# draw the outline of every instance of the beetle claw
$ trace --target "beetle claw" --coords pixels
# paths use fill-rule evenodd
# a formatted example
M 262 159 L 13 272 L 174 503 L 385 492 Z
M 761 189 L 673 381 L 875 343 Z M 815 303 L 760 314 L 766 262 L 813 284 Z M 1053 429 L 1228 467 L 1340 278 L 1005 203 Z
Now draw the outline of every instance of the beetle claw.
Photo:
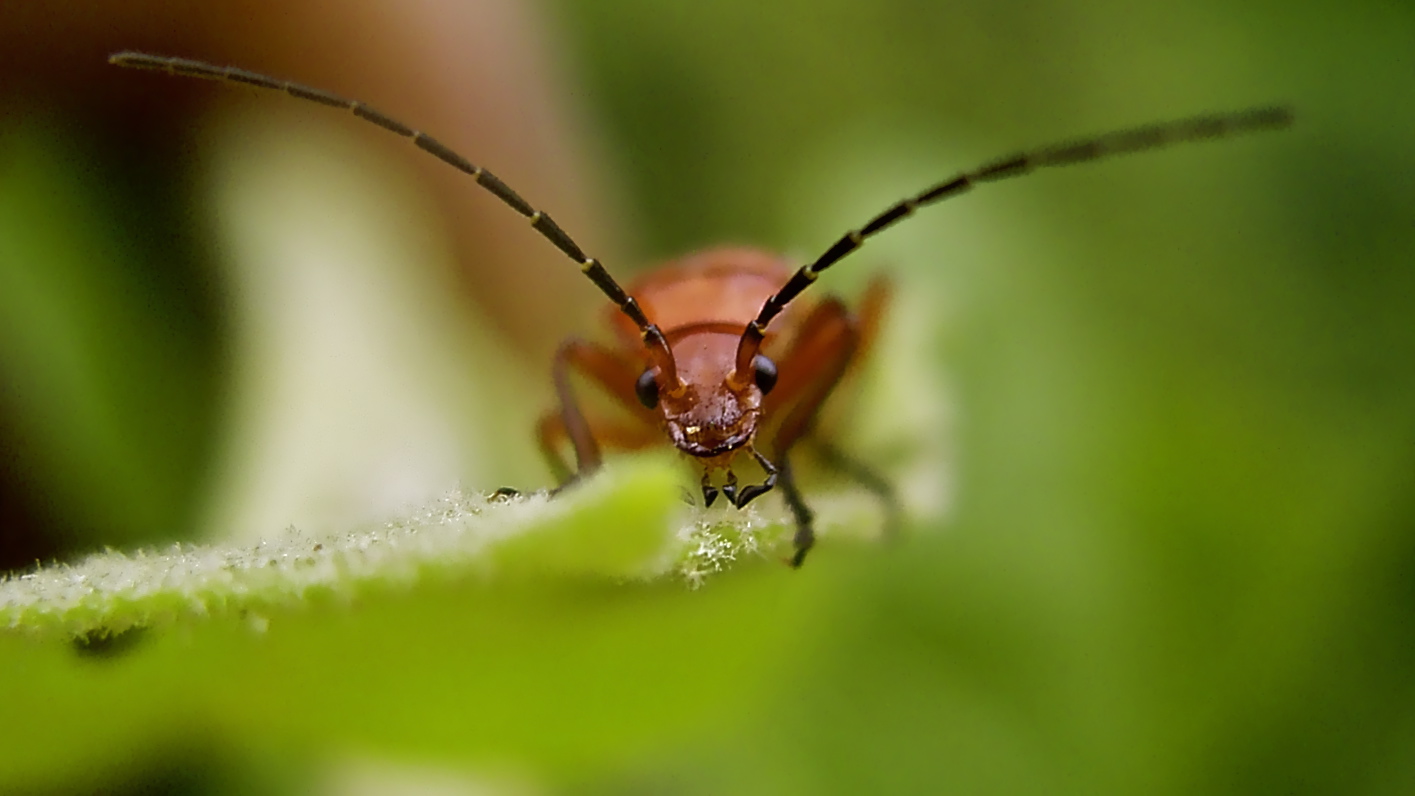
M 774 483 L 770 479 L 766 483 L 744 487 L 738 494 L 735 505 L 740 509 L 745 507 L 754 499 L 770 491 L 774 487 Z

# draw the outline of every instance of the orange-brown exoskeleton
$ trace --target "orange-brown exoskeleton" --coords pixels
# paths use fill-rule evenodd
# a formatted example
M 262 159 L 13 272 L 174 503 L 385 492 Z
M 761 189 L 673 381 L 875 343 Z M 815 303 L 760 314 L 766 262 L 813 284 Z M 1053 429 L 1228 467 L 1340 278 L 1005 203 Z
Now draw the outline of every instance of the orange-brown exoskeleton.
M 763 310 L 793 275 L 791 266 L 779 256 L 751 249 L 725 248 L 702 251 L 651 271 L 628 287 L 638 309 L 662 338 L 662 346 L 643 346 L 640 326 L 618 311 L 611 319 L 621 345 L 611 347 L 573 339 L 560 346 L 553 372 L 561 409 L 543 416 L 539 429 L 540 446 L 564 483 L 599 467 L 601 442 L 625 449 L 646 448 L 666 440 L 701 463 L 704 504 L 711 505 L 719 495 L 738 508 L 779 486 L 798 524 L 793 562 L 799 565 L 813 541 L 812 515 L 793 480 L 787 454 L 810 429 L 821 407 L 849 367 L 862 354 L 883 311 L 888 292 L 883 281 L 875 280 L 854 314 L 837 298 L 827 297 L 817 303 L 793 302 L 774 323 L 758 322 Z M 587 421 L 567 377 L 576 370 L 617 399 L 636 419 L 630 426 Z M 892 522 L 895 500 L 887 482 L 823 442 L 822 453 L 882 499 Z M 756 462 L 765 480 L 739 487 L 735 468 L 744 457 Z M 567 437 L 576 455 L 573 471 L 561 458 L 558 450 Z
M 532 207 L 502 181 L 434 139 L 363 104 L 315 89 L 236 68 L 125 51 L 109 58 L 116 65 L 256 86 L 342 109 L 408 139 L 423 150 L 458 169 L 530 221 L 533 228 L 574 261 L 613 304 L 618 347 L 571 340 L 559 347 L 552 373 L 561 407 L 541 419 L 539 444 L 564 485 L 600 467 L 602 445 L 635 450 L 667 441 L 701 464 L 704 502 L 711 505 L 719 494 L 738 508 L 779 486 L 797 524 L 792 565 L 799 566 L 814 543 L 813 518 L 793 478 L 789 460 L 794 445 L 804 437 L 844 373 L 863 352 L 883 310 L 888 290 L 877 280 L 853 313 L 839 300 L 828 296 L 809 306 L 795 300 L 826 269 L 858 248 L 863 241 L 928 205 L 970 190 L 976 184 L 1020 176 L 1037 168 L 1066 165 L 1175 144 L 1288 125 L 1292 116 L 1286 108 L 1265 107 L 1144 126 L 1014 154 L 952 177 L 899 202 L 843 236 L 810 263 L 793 270 L 782 257 L 752 249 L 715 249 L 689 256 L 650 273 L 623 289 L 597 260 L 588 256 L 548 215 Z M 631 423 L 591 422 L 582 411 L 569 379 L 577 371 L 630 409 Z M 892 515 L 894 498 L 887 482 L 825 444 L 825 456 L 884 500 Z M 764 475 L 759 483 L 739 486 L 735 468 L 744 461 L 754 462 Z M 575 453 L 573 471 L 558 452 L 566 439 Z

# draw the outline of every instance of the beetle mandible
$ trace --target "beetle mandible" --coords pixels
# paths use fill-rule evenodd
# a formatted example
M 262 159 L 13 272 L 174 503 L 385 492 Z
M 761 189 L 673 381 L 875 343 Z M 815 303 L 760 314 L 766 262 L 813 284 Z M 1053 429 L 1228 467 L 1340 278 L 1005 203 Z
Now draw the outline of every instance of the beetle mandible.
M 793 446 L 809 434 L 814 419 L 851 363 L 862 356 L 888 300 L 884 281 L 873 282 L 855 313 L 833 296 L 809 305 L 796 299 L 827 269 L 873 237 L 923 207 L 969 191 L 974 185 L 1020 176 L 1039 168 L 1073 164 L 1170 145 L 1287 126 L 1293 114 L 1285 107 L 1262 107 L 1141 126 L 1010 155 L 956 175 L 896 203 L 836 241 L 813 261 L 793 270 L 784 258 L 760 250 L 720 248 L 693 254 L 645 275 L 624 290 L 598 260 L 588 256 L 548 215 L 530 205 L 500 179 L 433 138 L 357 101 L 250 71 L 181 58 L 120 51 L 109 58 L 112 65 L 249 85 L 344 110 L 402 137 L 463 173 L 526 218 L 534 229 L 575 262 L 613 304 L 621 348 L 570 339 L 557 350 L 552 373 L 560 408 L 544 416 L 538 426 L 539 445 L 564 486 L 599 468 L 602 444 L 633 450 L 657 444 L 664 437 L 701 465 L 703 501 L 710 506 L 719 495 L 738 508 L 779 487 L 796 522 L 792 566 L 799 567 L 814 544 L 813 515 L 794 480 L 789 459 Z M 570 372 L 577 371 L 620 401 L 637 418 L 633 426 L 588 421 L 571 386 Z M 880 497 L 892 516 L 895 500 L 887 482 L 826 444 L 822 447 L 828 459 Z M 762 469 L 763 481 L 740 487 L 734 468 L 745 456 Z M 575 455 L 573 471 L 558 452 L 567 439 Z

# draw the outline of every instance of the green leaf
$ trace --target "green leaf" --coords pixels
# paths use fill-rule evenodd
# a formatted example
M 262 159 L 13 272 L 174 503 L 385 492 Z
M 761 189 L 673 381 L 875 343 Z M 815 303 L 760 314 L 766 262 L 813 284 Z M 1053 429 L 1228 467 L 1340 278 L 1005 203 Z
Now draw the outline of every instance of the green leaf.
M 780 590 L 785 567 L 762 567 L 695 592 L 674 576 L 695 553 L 696 523 L 674 536 L 684 514 L 676 470 L 655 457 L 631 460 L 551 501 L 543 495 L 503 500 L 458 493 L 385 526 L 316 541 L 293 531 L 249 549 L 183 546 L 160 553 L 98 555 L 75 565 L 46 569 L 0 583 L 0 621 L 17 631 L 0 638 L 0 700 L 19 718 L 0 727 L 0 782 L 59 782 L 74 765 L 92 773 L 120 765 L 187 723 L 239 737 L 313 739 L 464 760 L 533 759 L 553 770 L 600 767 L 704 721 L 737 710 L 761 686 L 787 626 Z

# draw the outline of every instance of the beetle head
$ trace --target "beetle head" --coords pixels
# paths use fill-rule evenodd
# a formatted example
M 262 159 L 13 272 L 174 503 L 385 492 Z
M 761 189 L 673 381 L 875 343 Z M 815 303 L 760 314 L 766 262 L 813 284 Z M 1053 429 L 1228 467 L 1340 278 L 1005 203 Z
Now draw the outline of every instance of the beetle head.
M 759 357 L 752 379 L 740 384 L 735 377 L 735 358 L 740 336 L 734 331 L 690 329 L 673 341 L 671 348 L 679 382 L 665 388 L 659 371 L 654 366 L 646 370 L 636 386 L 638 397 L 645 405 L 658 409 L 669 437 L 677 448 L 690 455 L 701 458 L 713 458 L 729 454 L 751 441 L 756 432 L 764 394 L 775 384 L 776 368 L 766 357 Z

